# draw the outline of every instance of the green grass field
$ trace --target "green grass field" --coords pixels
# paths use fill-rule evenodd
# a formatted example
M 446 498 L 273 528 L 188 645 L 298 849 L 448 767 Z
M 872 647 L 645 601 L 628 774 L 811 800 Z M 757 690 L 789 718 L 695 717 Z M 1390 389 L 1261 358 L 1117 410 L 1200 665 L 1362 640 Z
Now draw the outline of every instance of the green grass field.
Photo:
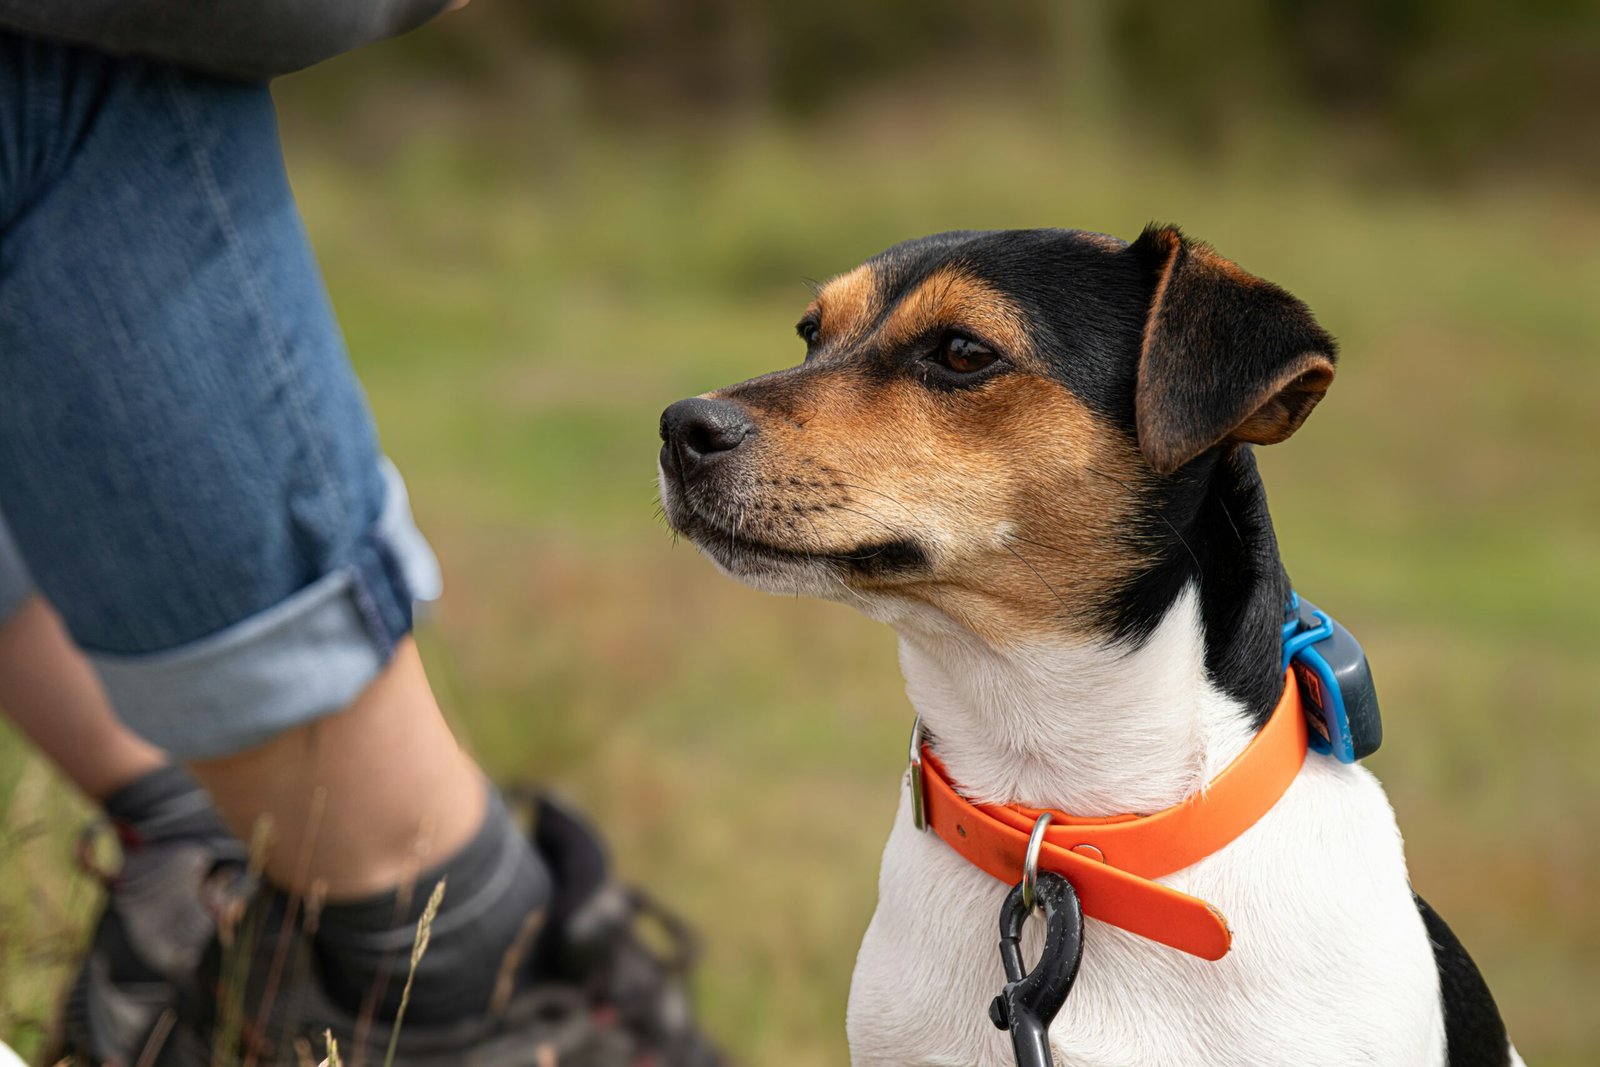
M 614 840 L 622 869 L 689 915 L 706 938 L 701 994 L 708 1025 L 752 1064 L 843 1064 L 843 1012 L 854 951 L 874 904 L 877 858 L 896 800 L 909 714 L 889 632 L 840 607 L 764 597 L 735 585 L 670 537 L 655 515 L 656 416 L 667 402 L 800 359 L 792 324 L 808 298 L 805 287 L 904 237 L 948 228 L 1067 225 L 1131 236 L 1149 219 L 1173 221 L 1306 299 L 1344 345 L 1339 382 L 1300 436 L 1262 456 L 1286 559 L 1300 588 L 1337 613 L 1366 643 L 1387 711 L 1386 748 L 1374 758 L 1406 831 L 1414 883 L 1452 923 L 1484 968 L 1529 1064 L 1590 1065 L 1600 1051 L 1600 914 L 1591 901 L 1600 868 L 1600 478 L 1594 469 L 1600 433 L 1600 208 L 1573 195 L 1519 184 L 1448 193 L 1374 186 L 1343 177 L 1335 151 L 1308 139 L 1287 151 L 1243 144 L 1205 166 L 1165 155 L 1156 141 L 1080 128 L 1015 104 L 878 104 L 801 129 L 763 125 L 620 137 L 395 87 L 396 100 L 349 104 L 333 131 L 319 112 L 328 96 L 313 76 L 283 88 L 291 173 L 389 450 L 408 477 L 418 518 L 443 558 L 448 592 L 424 634 L 425 653 L 456 724 L 495 776 L 549 780 L 592 808 Z M 82 809 L 5 734 L 0 759 L 0 1035 L 32 1048 L 94 893 L 69 871 L 67 843 Z

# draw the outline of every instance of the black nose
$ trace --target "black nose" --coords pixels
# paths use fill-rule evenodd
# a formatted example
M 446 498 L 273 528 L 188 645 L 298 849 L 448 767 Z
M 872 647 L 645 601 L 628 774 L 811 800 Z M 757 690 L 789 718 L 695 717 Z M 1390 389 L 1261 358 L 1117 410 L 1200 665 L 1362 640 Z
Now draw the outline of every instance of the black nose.
M 716 399 L 692 398 L 675 402 L 662 413 L 660 424 L 660 434 L 665 446 L 663 451 L 677 461 L 681 475 L 687 476 L 697 472 L 704 465 L 737 448 L 756 429 L 742 406 L 732 401 Z

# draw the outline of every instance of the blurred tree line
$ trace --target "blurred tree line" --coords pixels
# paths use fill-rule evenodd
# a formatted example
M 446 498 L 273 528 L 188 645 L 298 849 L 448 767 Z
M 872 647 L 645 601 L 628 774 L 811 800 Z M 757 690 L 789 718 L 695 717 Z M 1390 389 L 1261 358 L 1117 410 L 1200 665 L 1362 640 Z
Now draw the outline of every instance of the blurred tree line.
M 1148 0 L 879 0 L 875 2 L 751 0 L 481 0 L 390 50 L 405 62 L 489 84 L 531 64 L 560 69 L 593 118 L 628 123 L 747 114 L 804 118 L 838 108 L 869 93 L 1008 89 L 1050 107 L 1140 129 L 1203 153 L 1243 127 L 1342 133 L 1365 147 L 1377 163 L 1444 178 L 1513 169 L 1560 171 L 1587 184 L 1600 166 L 1600 0 L 1208 0 L 1202 4 Z

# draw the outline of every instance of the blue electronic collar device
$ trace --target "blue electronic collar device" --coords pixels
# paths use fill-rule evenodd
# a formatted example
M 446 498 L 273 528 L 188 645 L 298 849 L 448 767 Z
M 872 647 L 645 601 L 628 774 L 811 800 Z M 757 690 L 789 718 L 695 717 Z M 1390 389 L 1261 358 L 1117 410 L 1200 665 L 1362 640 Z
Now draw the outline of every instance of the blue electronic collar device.
M 1358 642 L 1346 629 L 1310 602 L 1291 593 L 1282 630 L 1284 667 L 1293 667 L 1311 728 L 1309 744 L 1315 752 L 1330 753 L 1343 763 L 1352 763 L 1374 752 L 1382 741 L 1382 728 L 1377 699 L 1367 659 Z

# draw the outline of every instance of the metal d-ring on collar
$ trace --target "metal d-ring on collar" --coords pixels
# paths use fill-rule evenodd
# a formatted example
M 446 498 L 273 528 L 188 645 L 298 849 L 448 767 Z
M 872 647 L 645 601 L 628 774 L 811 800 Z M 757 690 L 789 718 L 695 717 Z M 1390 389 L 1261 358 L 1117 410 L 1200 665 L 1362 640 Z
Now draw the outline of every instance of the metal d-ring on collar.
M 924 737 L 920 714 L 914 720 L 909 747 L 909 773 L 913 826 L 920 831 L 928 830 L 925 788 L 922 761 L 922 750 Z
M 1033 827 L 1028 841 L 1024 859 L 1021 885 L 1022 889 L 1022 903 L 1025 913 L 1032 913 L 1035 903 L 1038 869 L 1038 861 L 1046 830 L 1052 820 L 1052 814 L 1047 811 L 1040 814 Z
M 911 811 L 914 828 L 921 832 L 929 829 L 922 752 L 925 737 L 919 714 L 914 721 L 909 743 L 908 756 Z M 1042 812 L 1036 821 L 1030 834 L 1024 858 L 1022 882 L 1022 901 L 1025 912 L 1030 913 L 1034 910 L 1039 857 L 1047 828 L 1052 820 L 1051 812 Z

